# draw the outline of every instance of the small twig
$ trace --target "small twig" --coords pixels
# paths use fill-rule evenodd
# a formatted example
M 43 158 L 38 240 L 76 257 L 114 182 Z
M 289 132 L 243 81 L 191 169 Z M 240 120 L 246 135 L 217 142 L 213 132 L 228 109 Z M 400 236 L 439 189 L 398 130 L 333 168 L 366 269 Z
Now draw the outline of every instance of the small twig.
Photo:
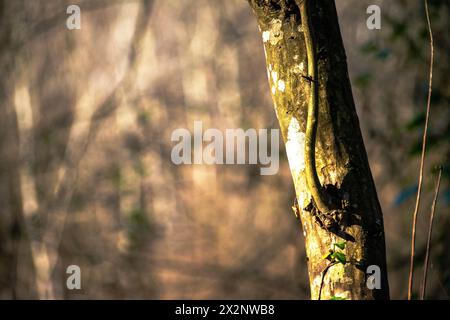
M 326 274 L 329 269 L 334 265 L 338 263 L 339 262 L 334 261 L 330 263 L 323 269 L 322 274 L 321 282 L 319 290 L 318 299 L 319 300 L 321 300 L 322 288 L 323 288 L 324 280 Z
M 417 216 L 420 204 L 423 176 L 425 157 L 426 146 L 428 126 L 429 120 L 431 99 L 432 87 L 433 66 L 434 54 L 433 37 L 430 20 L 427 0 L 424 0 L 425 6 L 425 10 L 428 27 L 430 42 L 430 60 L 429 77 L 428 94 L 427 101 L 426 116 L 423 136 L 422 143 L 422 149 L 421 156 L 419 177 L 417 195 L 415 207 L 413 217 L 412 234 L 411 243 L 410 266 L 408 286 L 408 300 L 411 300 L 413 283 L 414 265 L 415 239 Z
M 442 171 L 442 167 L 440 167 L 437 181 L 435 191 L 435 193 L 431 209 L 431 210 L 428 233 L 428 237 L 426 249 L 426 253 L 424 265 L 424 269 L 422 282 L 421 295 L 421 300 L 424 300 L 425 296 L 426 288 L 427 274 L 429 262 L 430 247 L 432 232 L 434 216 L 438 197 L 441 179 Z

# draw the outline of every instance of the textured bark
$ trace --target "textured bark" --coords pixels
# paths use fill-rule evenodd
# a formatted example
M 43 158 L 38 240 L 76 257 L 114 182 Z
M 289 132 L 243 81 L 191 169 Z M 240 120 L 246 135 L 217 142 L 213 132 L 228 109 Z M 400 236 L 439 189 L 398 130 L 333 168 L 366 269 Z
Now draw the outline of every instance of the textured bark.
M 330 0 L 310 1 L 310 13 L 315 42 L 318 71 L 319 99 L 319 111 L 316 150 L 316 167 L 322 186 L 331 194 L 346 205 L 339 229 L 330 231 L 321 227 L 310 210 L 312 199 L 306 183 L 304 149 L 308 99 L 311 85 L 306 77 L 308 63 L 299 7 L 301 0 L 248 0 L 256 15 L 264 44 L 269 82 L 275 109 L 286 148 L 297 197 L 304 234 L 312 299 L 318 299 L 321 284 L 323 285 L 321 299 L 328 299 L 334 296 L 350 299 L 389 299 L 386 263 L 383 219 L 360 130 L 348 75 L 345 52 L 340 33 L 334 1 Z M 344 239 L 348 243 L 344 251 L 348 262 L 344 265 L 336 264 L 328 268 L 322 284 L 322 272 L 330 262 L 322 257 L 337 243 Z M 381 289 L 369 290 L 366 284 L 367 277 L 366 270 L 369 265 L 378 265 L 381 270 Z

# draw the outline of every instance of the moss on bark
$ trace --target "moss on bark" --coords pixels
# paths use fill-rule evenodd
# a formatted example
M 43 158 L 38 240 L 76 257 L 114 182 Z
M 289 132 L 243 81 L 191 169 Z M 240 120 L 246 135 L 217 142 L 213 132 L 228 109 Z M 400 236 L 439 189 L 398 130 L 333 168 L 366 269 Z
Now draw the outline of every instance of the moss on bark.
M 302 225 L 304 230 L 311 294 L 312 299 L 317 299 L 322 281 L 322 272 L 328 263 L 323 257 L 333 245 L 344 238 L 347 242 L 345 253 L 348 262 L 344 265 L 336 264 L 328 270 L 323 282 L 322 299 L 338 296 L 348 299 L 389 299 L 386 263 L 383 219 L 360 130 L 348 75 L 345 52 L 340 33 L 334 1 L 330 0 L 311 1 L 310 6 L 312 28 L 315 35 L 319 93 L 319 109 L 317 139 L 315 151 L 316 167 L 321 184 L 346 206 L 344 215 L 339 221 L 339 230 L 330 231 L 320 227 L 310 209 L 304 210 L 311 205 L 311 193 L 307 186 L 305 171 L 305 155 L 304 150 L 308 100 L 310 93 L 309 79 L 306 79 L 308 63 L 299 7 L 295 0 L 248 0 L 256 15 L 263 41 L 270 89 L 287 153 L 300 210 Z M 381 290 L 371 290 L 366 287 L 366 270 L 369 265 L 378 265 L 381 270 Z

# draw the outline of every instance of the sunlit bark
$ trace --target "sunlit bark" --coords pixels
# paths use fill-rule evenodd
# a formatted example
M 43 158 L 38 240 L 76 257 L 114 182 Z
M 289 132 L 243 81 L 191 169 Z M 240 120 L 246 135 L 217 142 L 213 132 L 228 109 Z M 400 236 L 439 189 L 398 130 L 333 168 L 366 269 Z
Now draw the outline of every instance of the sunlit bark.
M 314 34 L 318 69 L 319 103 L 318 127 L 315 158 L 318 176 L 323 187 L 342 203 L 342 215 L 337 229 L 331 230 L 321 227 L 312 213 L 304 208 L 311 207 L 311 193 L 307 186 L 305 171 L 305 136 L 308 100 L 310 92 L 310 84 L 307 78 L 308 62 L 299 6 L 302 1 L 286 0 L 249 0 L 250 4 L 256 14 L 263 41 L 270 89 L 286 148 L 297 197 L 305 240 L 312 300 L 317 299 L 322 284 L 322 299 L 329 299 L 333 296 L 348 299 L 389 299 L 386 264 L 383 219 L 360 130 L 348 76 L 345 53 L 340 33 L 334 0 L 310 1 L 311 28 Z M 329 268 L 322 282 L 322 273 L 330 262 L 324 258 L 334 244 L 346 239 L 347 246 L 344 251 L 347 262 L 336 264 Z M 381 270 L 381 289 L 370 290 L 366 285 L 367 277 L 366 270 L 369 265 L 378 265 Z

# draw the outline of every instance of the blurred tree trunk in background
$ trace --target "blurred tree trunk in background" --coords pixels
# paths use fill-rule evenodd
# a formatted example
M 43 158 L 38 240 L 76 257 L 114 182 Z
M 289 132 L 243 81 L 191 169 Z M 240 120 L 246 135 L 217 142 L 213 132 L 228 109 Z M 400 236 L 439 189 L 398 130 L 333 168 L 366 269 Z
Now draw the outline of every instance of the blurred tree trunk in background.
M 345 209 L 343 219 L 339 221 L 339 229 L 329 231 L 321 226 L 310 210 L 305 210 L 311 203 L 311 194 L 306 184 L 304 147 L 308 99 L 310 91 L 310 82 L 306 78 L 308 62 L 299 6 L 303 1 L 285 0 L 248 0 L 256 16 L 263 38 L 269 82 L 276 111 L 286 148 L 297 197 L 305 239 L 311 294 L 312 299 L 318 299 L 320 289 L 322 300 L 336 297 L 348 299 L 389 299 L 389 290 L 387 276 L 383 219 L 360 130 L 347 69 L 345 52 L 341 37 L 334 0 L 309 1 L 309 14 L 315 42 L 318 69 L 319 109 L 316 149 L 316 166 L 322 186 L 326 186 L 327 194 L 333 193 Z M 330 250 L 337 250 L 334 244 L 342 241 L 347 239 L 344 251 L 346 262 L 333 265 L 323 274 L 330 261 L 324 258 Z M 381 289 L 370 290 L 366 285 L 367 277 L 366 270 L 369 265 L 377 265 L 381 270 Z
M 0 81 L 0 209 L 0 299 L 23 298 L 31 299 L 36 297 L 36 290 L 34 280 L 35 272 L 23 213 L 21 189 L 19 167 L 20 169 L 19 152 L 19 136 L 16 112 L 14 106 L 14 88 L 13 73 L 15 65 L 14 42 L 13 34 L 14 16 L 5 1 L 0 0 L 0 68 L 1 72 Z

